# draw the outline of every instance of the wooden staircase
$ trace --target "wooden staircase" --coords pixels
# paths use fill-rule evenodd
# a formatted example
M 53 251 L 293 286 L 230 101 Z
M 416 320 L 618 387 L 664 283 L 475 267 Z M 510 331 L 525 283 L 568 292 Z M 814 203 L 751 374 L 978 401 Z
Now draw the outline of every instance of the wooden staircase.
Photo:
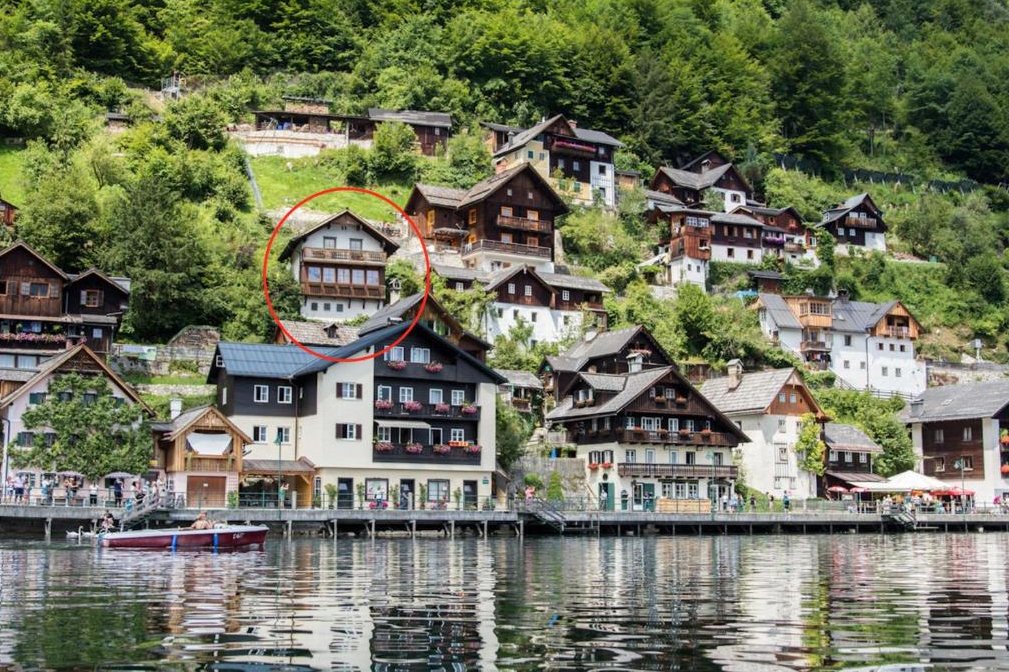
M 895 527 L 908 531 L 916 531 L 919 527 L 916 515 L 913 510 L 907 511 L 900 509 L 893 509 L 882 514 L 882 517 L 885 522 Z
M 541 498 L 535 498 L 526 503 L 526 510 L 538 520 L 550 527 L 559 533 L 563 533 L 567 525 L 567 519 L 559 509 L 551 503 Z

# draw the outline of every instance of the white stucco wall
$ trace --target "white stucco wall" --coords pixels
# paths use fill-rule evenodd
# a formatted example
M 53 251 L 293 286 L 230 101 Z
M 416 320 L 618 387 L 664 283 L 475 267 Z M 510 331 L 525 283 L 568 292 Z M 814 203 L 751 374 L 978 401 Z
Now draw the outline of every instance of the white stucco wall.
M 839 332 L 833 335 L 831 370 L 848 384 L 858 389 L 874 389 L 883 392 L 912 396 L 921 393 L 926 388 L 926 368 L 924 363 L 915 358 L 914 341 L 910 339 L 901 339 L 870 337 L 864 334 Z M 850 345 L 845 344 L 846 336 L 850 336 Z M 905 350 L 900 352 L 902 345 Z
M 741 263 L 759 264 L 763 258 L 763 249 L 759 247 L 754 248 L 714 242 L 711 243 L 711 257 L 712 261 L 719 261 Z M 752 259 L 747 256 L 749 252 L 752 252 Z M 730 256 L 730 249 L 731 249 L 734 256 Z
M 799 459 L 794 449 L 798 434 L 799 416 L 748 414 L 729 416 L 733 420 L 741 423 L 741 428 L 752 441 L 739 446 L 738 451 L 742 458 L 746 484 L 750 487 L 765 493 L 770 493 L 779 499 L 787 492 L 793 499 L 804 499 L 816 496 L 816 481 L 814 476 L 799 468 Z M 779 447 L 786 447 L 786 461 L 779 461 Z M 779 420 L 784 420 L 784 427 L 779 426 Z
M 729 212 L 742 205 L 746 205 L 746 194 L 742 191 L 725 189 L 716 187 L 710 188 L 724 197 L 724 211 Z
M 615 168 L 612 163 L 595 161 L 590 161 L 590 186 L 589 193 L 591 194 L 597 189 L 605 189 L 603 203 L 606 207 L 614 207 L 616 203 Z M 605 174 L 600 173 L 601 168 L 605 170 Z
M 676 286 L 682 283 L 686 282 L 698 285 L 703 289 L 706 289 L 708 273 L 708 262 L 705 260 L 696 259 L 685 256 L 681 256 L 670 261 L 668 268 L 670 286 Z

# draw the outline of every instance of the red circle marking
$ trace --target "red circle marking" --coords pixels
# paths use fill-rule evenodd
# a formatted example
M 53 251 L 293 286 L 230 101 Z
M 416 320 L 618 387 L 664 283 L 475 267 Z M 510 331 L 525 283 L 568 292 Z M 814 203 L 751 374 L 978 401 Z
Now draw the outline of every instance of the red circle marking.
M 430 274 L 431 270 L 429 254 L 419 229 L 416 224 L 401 207 L 384 195 L 365 188 L 345 186 L 328 188 L 307 196 L 295 205 L 285 214 L 274 228 L 268 242 L 264 255 L 262 272 L 263 292 L 268 310 L 274 322 L 290 341 L 309 354 L 317 358 L 336 363 L 369 361 L 383 355 L 404 340 L 412 331 L 418 323 L 424 311 L 431 289 Z M 394 341 L 381 350 L 370 354 L 346 358 L 332 357 L 321 353 L 303 344 L 284 327 L 273 306 L 268 283 L 268 271 L 270 252 L 280 230 L 291 215 L 301 206 L 322 195 L 337 192 L 354 192 L 366 194 L 379 199 L 394 209 L 407 221 L 420 243 L 425 265 L 424 284 L 424 292 L 417 311 L 407 329 Z

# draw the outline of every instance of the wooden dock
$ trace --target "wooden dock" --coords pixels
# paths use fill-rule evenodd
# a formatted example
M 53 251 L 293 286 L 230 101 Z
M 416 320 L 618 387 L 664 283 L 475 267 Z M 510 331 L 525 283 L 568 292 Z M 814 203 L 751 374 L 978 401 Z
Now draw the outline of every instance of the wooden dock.
M 495 535 L 523 536 L 527 534 L 598 535 L 717 535 L 870 533 L 922 531 L 955 532 L 1009 531 L 1009 515 L 990 513 L 954 514 L 918 514 L 915 527 L 909 527 L 892 516 L 869 513 L 826 512 L 675 514 L 622 511 L 615 512 L 536 510 L 411 510 L 238 508 L 207 510 L 211 519 L 256 524 L 266 524 L 288 535 L 298 534 L 345 535 L 372 537 L 388 534 L 412 535 L 435 532 L 450 538 L 460 535 L 490 536 Z M 0 506 L 0 531 L 50 535 L 80 528 L 91 530 L 107 509 L 103 507 L 17 506 Z M 149 513 L 144 520 L 134 520 L 134 526 L 162 527 L 189 524 L 197 514 L 196 509 L 157 509 Z M 118 519 L 125 513 L 121 509 L 112 511 Z

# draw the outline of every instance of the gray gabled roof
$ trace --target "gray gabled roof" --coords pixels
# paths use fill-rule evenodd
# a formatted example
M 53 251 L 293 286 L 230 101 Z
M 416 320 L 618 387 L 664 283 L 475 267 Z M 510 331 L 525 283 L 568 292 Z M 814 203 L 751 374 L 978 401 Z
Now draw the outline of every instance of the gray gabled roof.
M 929 388 L 904 408 L 900 416 L 901 420 L 906 423 L 926 422 L 995 417 L 1009 402 L 1009 379 L 952 385 Z M 920 413 L 915 416 L 915 409 L 920 400 Z
M 652 201 L 656 206 L 661 205 L 684 205 L 682 201 L 673 195 L 664 192 L 647 189 L 644 192 L 647 201 Z
M 529 128 L 524 130 L 497 124 L 491 124 L 487 123 L 483 125 L 493 130 L 508 131 L 518 131 L 511 141 L 497 150 L 493 156 L 505 154 L 523 146 L 531 140 L 542 133 L 557 121 L 562 119 L 570 125 L 562 114 L 557 114 Z M 605 132 L 592 129 L 571 126 L 577 139 L 598 144 L 603 144 L 618 147 L 624 147 L 623 143 Z
M 498 156 L 512 151 L 517 148 L 521 147 L 541 133 L 558 120 L 563 119 L 563 115 L 558 114 L 546 119 L 535 125 L 515 135 L 509 143 L 498 149 L 493 156 Z
M 829 223 L 838 220 L 860 205 L 866 200 L 872 200 L 868 193 L 864 192 L 847 199 L 842 203 L 825 211 L 823 217 L 821 224 Z M 882 212 L 879 211 L 878 221 L 885 229 L 885 225 L 882 221 Z M 875 207 L 874 203 L 871 204 Z
M 599 405 L 576 408 L 571 395 L 566 396 L 553 411 L 547 414 L 546 420 L 561 421 L 586 417 L 612 415 L 619 413 L 622 409 L 671 371 L 673 367 L 668 366 L 625 374 L 580 374 L 581 378 L 596 390 L 616 393 L 611 399 Z
M 418 183 L 414 186 L 426 200 L 433 206 L 456 208 L 461 202 L 466 195 L 467 190 L 434 185 Z
M 873 453 L 882 453 L 882 448 L 877 444 L 860 429 L 852 425 L 832 422 L 827 422 L 824 427 L 824 441 L 831 450 Z
M 451 128 L 452 124 L 451 115 L 447 113 L 411 110 L 390 110 L 378 108 L 368 108 L 368 117 L 374 121 L 397 121 L 412 125 L 418 125 Z
M 279 261 L 284 261 L 291 256 L 297 247 L 313 234 L 332 225 L 338 219 L 346 215 L 353 219 L 362 229 L 366 233 L 377 240 L 387 254 L 393 254 L 400 246 L 386 236 L 361 217 L 349 209 L 345 209 L 327 218 L 315 226 L 292 238 L 284 248 L 279 257 Z
M 747 215 L 736 213 L 716 213 L 711 216 L 711 221 L 717 223 L 743 225 L 749 226 L 764 227 L 763 223 L 756 219 Z
M 537 271 L 538 275 L 548 284 L 553 287 L 578 289 L 585 291 L 595 291 L 605 293 L 611 292 L 610 288 L 600 281 L 594 278 L 589 277 L 558 273 L 550 273 Z
M 623 143 L 605 132 L 587 128 L 575 127 L 575 134 L 578 139 L 598 144 L 603 144 L 618 147 L 624 147 Z
M 507 383 L 515 387 L 535 389 L 543 389 L 542 383 L 536 375 L 527 371 L 520 370 L 498 369 L 494 369 L 497 373 L 507 379 Z
M 514 177 L 524 171 L 530 171 L 530 175 L 546 192 L 548 196 L 552 196 L 561 214 L 569 210 L 566 205 L 549 184 L 529 162 L 521 162 L 477 183 L 466 192 L 456 207 L 462 208 L 482 201 L 501 188 Z
M 282 320 L 281 323 L 288 333 L 299 342 L 305 345 L 341 346 L 349 344 L 358 338 L 358 328 L 339 324 L 329 324 L 317 321 L 306 321 Z M 329 327 L 333 329 L 333 337 L 326 332 Z
M 667 167 L 660 167 L 659 170 L 669 178 L 674 184 L 696 190 L 702 190 L 712 186 L 727 172 L 732 168 L 732 164 L 724 164 L 715 168 L 699 173 Z
M 554 370 L 567 371 L 577 371 L 588 361 L 595 358 L 616 354 L 643 329 L 640 325 L 617 330 L 599 333 L 589 340 L 584 338 L 573 345 L 565 352 L 557 356 L 548 358 Z
M 878 323 L 898 302 L 894 301 L 883 303 L 874 303 L 844 300 L 833 300 L 832 305 L 832 329 L 836 332 L 850 332 L 855 333 L 864 332 Z
M 731 378 L 727 376 L 706 380 L 700 388 L 701 394 L 706 398 L 721 412 L 730 416 L 764 412 L 784 386 L 796 372 L 793 367 L 779 369 L 744 373 L 737 387 L 730 388 Z
M 767 293 L 759 293 L 758 298 L 766 310 L 769 317 L 776 326 L 780 328 L 791 329 L 802 329 L 801 325 L 796 317 L 789 308 L 786 302 L 780 295 Z
M 475 281 L 479 282 L 485 280 L 488 274 L 487 272 L 473 268 L 452 266 L 437 264 L 431 264 L 432 271 L 443 278 L 450 280 Z
M 411 309 L 423 299 L 423 292 L 418 292 L 393 303 L 385 306 L 377 311 L 365 322 L 358 327 L 358 334 L 363 335 L 389 325 L 391 320 L 404 320 L 403 316 Z

